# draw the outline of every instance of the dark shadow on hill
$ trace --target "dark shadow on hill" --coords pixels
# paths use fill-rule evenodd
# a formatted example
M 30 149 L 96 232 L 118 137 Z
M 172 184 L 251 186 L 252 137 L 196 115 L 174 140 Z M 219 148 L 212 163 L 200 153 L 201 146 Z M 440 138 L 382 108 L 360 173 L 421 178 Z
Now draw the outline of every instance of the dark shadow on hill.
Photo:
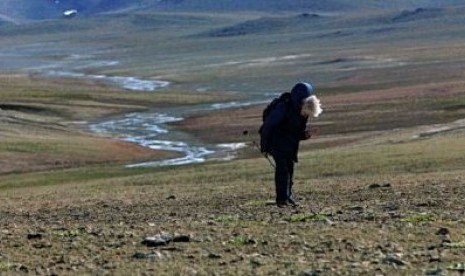
M 91 26 L 89 26 L 78 24 L 74 24 L 66 22 L 60 21 L 45 21 L 37 24 L 32 24 L 5 26 L 0 29 L 0 36 L 9 36 L 32 35 L 54 34 L 59 33 L 68 33 L 80 31 L 85 31 L 91 29 Z
M 418 8 L 414 10 L 407 10 L 403 11 L 399 14 L 396 16 L 392 18 L 392 22 L 405 22 L 423 19 L 429 19 L 441 16 L 443 12 L 443 9 L 435 8 Z
M 305 25 L 314 23 L 324 18 L 324 17 L 317 14 L 302 13 L 296 16 L 290 17 L 264 17 L 254 20 L 250 20 L 234 25 L 212 30 L 205 33 L 202 33 L 198 36 L 215 37 L 226 37 L 239 36 L 253 34 L 267 34 L 277 32 L 281 32 L 288 28 L 292 28 L 298 25 Z
M 217 11 L 221 12 L 232 11 L 300 11 L 344 11 L 354 9 L 355 5 L 349 1 L 331 0 L 320 1 L 298 0 L 289 1 L 277 0 L 198 0 L 159 0 L 154 6 L 159 9 L 170 10 L 208 11 Z
M 60 113 L 51 109 L 50 109 L 43 107 L 31 105 L 10 103 L 5 103 L 7 104 L 0 104 L 0 112 L 3 111 L 12 111 L 16 112 L 32 114 L 41 115 L 47 116 L 60 115 Z

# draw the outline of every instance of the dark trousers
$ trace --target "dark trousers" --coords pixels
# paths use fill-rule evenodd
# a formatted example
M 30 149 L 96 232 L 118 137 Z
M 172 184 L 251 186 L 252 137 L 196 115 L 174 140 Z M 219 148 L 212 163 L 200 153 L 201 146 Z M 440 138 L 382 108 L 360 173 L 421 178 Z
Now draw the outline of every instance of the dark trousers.
M 276 156 L 272 155 L 275 162 L 276 167 L 275 168 L 275 175 L 276 197 L 276 202 L 283 202 L 287 200 L 292 197 L 293 176 L 294 172 L 294 162 L 292 158 L 288 158 L 280 156 Z

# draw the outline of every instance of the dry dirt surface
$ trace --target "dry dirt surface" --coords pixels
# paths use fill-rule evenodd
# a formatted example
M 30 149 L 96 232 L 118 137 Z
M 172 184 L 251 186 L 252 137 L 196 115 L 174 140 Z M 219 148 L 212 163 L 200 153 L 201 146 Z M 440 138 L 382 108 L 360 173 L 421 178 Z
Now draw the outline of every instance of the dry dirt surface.
M 251 184 L 244 178 L 233 183 L 214 185 L 193 179 L 192 183 L 164 184 L 149 177 L 138 176 L 115 183 L 110 179 L 96 186 L 92 183 L 68 186 L 5 190 L 0 196 L 0 273 L 44 275 L 82 274 L 141 275 L 348 275 L 451 275 L 464 271 L 465 241 L 465 220 L 463 205 L 465 178 L 462 171 L 442 173 L 406 174 L 356 178 L 297 179 L 295 191 L 300 203 L 299 207 L 278 208 L 272 202 L 273 189 L 268 176 L 256 184 Z

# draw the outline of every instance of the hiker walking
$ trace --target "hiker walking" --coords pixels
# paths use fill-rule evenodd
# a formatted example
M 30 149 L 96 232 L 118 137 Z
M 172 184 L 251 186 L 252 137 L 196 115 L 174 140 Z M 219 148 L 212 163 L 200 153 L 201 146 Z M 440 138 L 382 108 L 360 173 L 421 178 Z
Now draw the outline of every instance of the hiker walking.
M 311 83 L 301 82 L 295 85 L 290 92 L 283 93 L 280 98 L 275 99 L 264 111 L 263 125 L 260 129 L 260 151 L 266 155 L 269 154 L 273 157 L 275 165 L 275 176 L 276 202 L 279 208 L 288 205 L 297 205 L 292 193 L 294 168 L 294 162 L 298 161 L 297 155 L 300 141 L 309 139 L 312 135 L 311 129 L 307 125 L 308 117 L 312 114 L 315 118 L 322 112 L 319 101 L 314 94 L 314 89 Z

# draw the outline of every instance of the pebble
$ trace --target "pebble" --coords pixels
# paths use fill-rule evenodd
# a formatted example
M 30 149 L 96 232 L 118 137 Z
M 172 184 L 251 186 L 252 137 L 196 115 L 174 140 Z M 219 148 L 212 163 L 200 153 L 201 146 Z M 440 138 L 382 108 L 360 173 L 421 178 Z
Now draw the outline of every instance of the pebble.
M 450 232 L 448 228 L 447 228 L 442 227 L 438 229 L 436 233 L 436 235 L 448 235 Z
M 209 259 L 219 259 L 223 257 L 219 254 L 213 253 L 209 253 L 208 256 Z
M 171 242 L 190 242 L 191 240 L 190 236 L 188 235 L 176 233 L 174 235 L 167 233 L 162 233 L 154 236 L 145 237 L 143 241 L 142 240 L 142 244 L 147 246 L 149 247 L 153 247 L 166 245 Z
M 30 240 L 42 239 L 43 235 L 40 233 L 31 233 L 27 235 L 27 239 Z
M 151 259 L 153 260 L 158 259 L 162 259 L 163 257 L 163 256 L 160 252 L 156 251 L 155 252 L 145 253 L 141 252 L 137 252 L 132 255 L 132 258 L 137 259 Z
M 392 256 L 389 255 L 384 258 L 383 257 L 382 263 L 393 265 L 399 266 L 403 266 L 407 264 L 406 263 L 398 258 L 393 256 Z
M 391 184 L 389 183 L 377 184 L 379 183 L 374 183 L 368 186 L 369 189 L 382 188 L 387 188 L 391 187 Z

